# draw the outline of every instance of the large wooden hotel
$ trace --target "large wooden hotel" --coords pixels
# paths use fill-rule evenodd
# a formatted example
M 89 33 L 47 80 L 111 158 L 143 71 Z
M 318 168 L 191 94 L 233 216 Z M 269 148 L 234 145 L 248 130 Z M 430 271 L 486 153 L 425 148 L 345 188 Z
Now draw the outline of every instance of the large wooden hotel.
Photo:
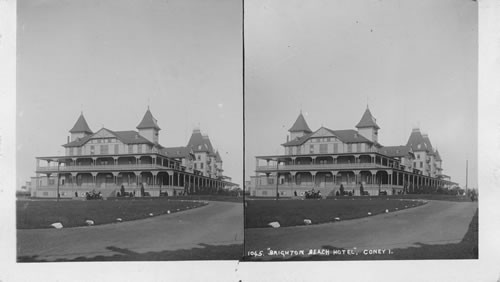
M 449 177 L 443 174 L 442 160 L 438 151 L 432 145 L 427 134 L 422 134 L 419 128 L 414 128 L 406 144 L 397 146 L 382 146 L 378 141 L 378 132 L 380 128 L 368 107 L 355 128 L 358 129 L 334 130 L 322 127 L 313 132 L 309 127 L 301 112 L 289 132 L 286 143 L 282 144 L 285 152 L 283 155 L 256 156 L 256 176 L 251 177 L 250 188 L 250 196 L 274 197 L 278 194 L 285 197 L 299 196 L 310 190 L 320 191 L 322 196 L 335 195 L 339 192 L 341 185 L 346 193 L 350 192 L 359 196 L 363 190 L 370 195 L 405 193 L 415 193 L 434 190 L 438 188 L 448 188 L 456 183 L 451 182 Z
M 228 186 L 234 185 L 229 177 L 223 175 L 222 160 L 218 152 L 214 150 L 208 135 L 202 135 L 199 129 L 194 130 L 187 145 L 178 147 L 163 147 L 159 142 L 159 135 L 160 127 L 148 108 L 142 120 L 136 127 L 138 131 L 114 131 L 103 128 L 94 133 L 88 125 L 82 113 L 70 131 L 71 136 L 65 146 L 65 156 L 57 156 L 37 157 L 36 172 L 37 176 L 32 179 L 32 187 L 31 196 L 36 197 L 58 197 L 57 190 L 61 198 L 84 197 L 86 192 L 93 191 L 100 192 L 105 197 L 116 195 L 124 187 L 126 194 L 134 194 L 140 197 L 140 189 L 144 188 L 145 194 L 152 196 L 206 193 L 214 193 Z

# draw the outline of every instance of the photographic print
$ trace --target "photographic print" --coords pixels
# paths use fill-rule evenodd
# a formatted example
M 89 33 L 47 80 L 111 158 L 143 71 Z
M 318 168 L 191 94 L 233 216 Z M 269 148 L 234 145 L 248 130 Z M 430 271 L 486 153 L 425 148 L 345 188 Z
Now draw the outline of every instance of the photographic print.
M 91 261 L 236 260 L 240 259 L 243 253 L 242 68 L 242 5 L 240 1 L 169 1 L 165 0 L 89 1 L 30 0 L 17 2 L 17 191 L 17 262 Z
M 281 260 L 403 260 L 426 259 L 478 259 L 477 96 L 477 2 L 468 0 L 452 1 L 315 1 L 249 1 L 245 3 L 245 108 L 246 112 L 245 209 L 245 260 L 258 261 Z

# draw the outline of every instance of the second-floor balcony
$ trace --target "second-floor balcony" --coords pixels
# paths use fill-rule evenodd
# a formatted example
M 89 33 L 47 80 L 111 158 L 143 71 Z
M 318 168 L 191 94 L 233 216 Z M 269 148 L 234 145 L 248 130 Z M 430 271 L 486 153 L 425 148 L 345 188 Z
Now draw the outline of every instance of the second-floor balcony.
M 36 169 L 37 172 L 59 172 L 57 171 L 66 172 L 97 171 L 129 171 L 144 170 L 167 169 L 173 169 L 180 170 L 181 168 L 168 167 L 157 164 L 119 164 L 115 165 L 70 165 L 50 166 L 38 166 Z
M 328 170 L 351 169 L 368 169 L 387 168 L 391 168 L 380 164 L 372 163 L 344 163 L 342 164 L 300 164 L 290 165 L 292 164 L 284 165 L 273 165 L 257 166 L 256 169 L 257 172 L 270 172 L 279 170 L 280 171 L 286 171 L 309 170 Z

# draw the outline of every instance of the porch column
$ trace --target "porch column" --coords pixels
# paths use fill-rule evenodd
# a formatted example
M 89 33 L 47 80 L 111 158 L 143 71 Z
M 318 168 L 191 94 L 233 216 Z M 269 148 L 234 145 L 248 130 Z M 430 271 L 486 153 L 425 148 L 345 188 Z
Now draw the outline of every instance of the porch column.
M 117 172 L 112 172 L 113 177 L 114 181 L 114 184 L 117 185 L 118 185 L 117 181 L 117 177 L 119 173 Z
M 96 183 L 97 185 L 96 180 L 97 172 L 92 172 L 91 175 L 92 173 L 93 182 L 93 186 L 96 187 L 97 186 Z

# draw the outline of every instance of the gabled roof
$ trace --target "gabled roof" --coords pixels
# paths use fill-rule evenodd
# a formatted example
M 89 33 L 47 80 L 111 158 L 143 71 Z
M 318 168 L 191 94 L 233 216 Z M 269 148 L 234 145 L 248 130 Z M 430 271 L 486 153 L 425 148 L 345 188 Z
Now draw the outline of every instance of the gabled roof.
M 292 127 L 287 131 L 292 132 L 301 132 L 310 133 L 312 132 L 304 118 L 302 114 L 302 112 L 300 112 L 300 113 Z
M 136 131 L 130 130 L 132 131 L 114 131 L 112 132 L 116 135 L 119 140 L 125 144 L 148 144 L 153 145 L 155 144 L 142 136 Z
M 159 130 L 160 130 L 160 128 L 157 123 L 157 121 L 153 116 L 149 109 L 149 107 L 142 120 L 138 126 L 135 128 L 140 129 L 146 129 L 153 128 Z
M 89 127 L 83 115 L 83 113 L 80 114 L 82 115 L 80 115 L 72 129 L 68 132 L 73 133 L 86 133 L 91 134 L 93 133 L 91 129 Z
M 343 143 L 368 143 L 373 144 L 375 143 L 360 134 L 355 130 L 348 129 L 346 130 L 333 130 L 323 127 L 321 127 L 329 131 Z M 294 146 L 301 145 L 311 138 L 311 137 L 316 132 L 310 133 L 298 138 L 282 144 L 284 146 Z M 318 129 L 319 130 L 322 128 Z
M 187 147 L 191 148 L 194 152 L 206 152 L 210 154 L 214 154 L 213 146 L 212 145 L 208 136 L 204 137 L 199 129 L 195 129 L 192 134 L 188 143 Z
M 356 124 L 356 128 L 361 128 L 372 127 L 376 127 L 374 128 L 379 129 L 381 128 L 377 125 L 376 120 L 371 113 L 368 107 L 367 107 L 361 119 L 357 125 Z
M 406 145 L 411 147 L 414 152 L 417 151 L 429 151 L 433 148 L 428 148 L 428 146 L 424 139 L 424 138 L 421 133 L 419 128 L 414 128 L 410 136 Z
M 143 144 L 156 145 L 150 141 L 142 136 L 136 131 L 112 131 L 108 129 L 104 129 L 115 135 L 118 140 L 125 144 Z M 65 147 L 78 147 L 83 145 L 88 141 L 93 138 L 96 133 L 94 133 L 94 134 L 83 137 L 76 140 L 63 145 Z
M 410 146 L 402 145 L 400 146 L 389 146 L 383 147 L 379 149 L 379 153 L 383 154 L 390 157 L 405 157 L 409 155 L 413 155 L 413 152 Z
M 193 152 L 191 149 L 191 148 L 181 146 L 179 147 L 173 147 L 163 148 L 162 150 L 162 154 L 168 157 L 175 158 L 186 158 L 193 154 Z

